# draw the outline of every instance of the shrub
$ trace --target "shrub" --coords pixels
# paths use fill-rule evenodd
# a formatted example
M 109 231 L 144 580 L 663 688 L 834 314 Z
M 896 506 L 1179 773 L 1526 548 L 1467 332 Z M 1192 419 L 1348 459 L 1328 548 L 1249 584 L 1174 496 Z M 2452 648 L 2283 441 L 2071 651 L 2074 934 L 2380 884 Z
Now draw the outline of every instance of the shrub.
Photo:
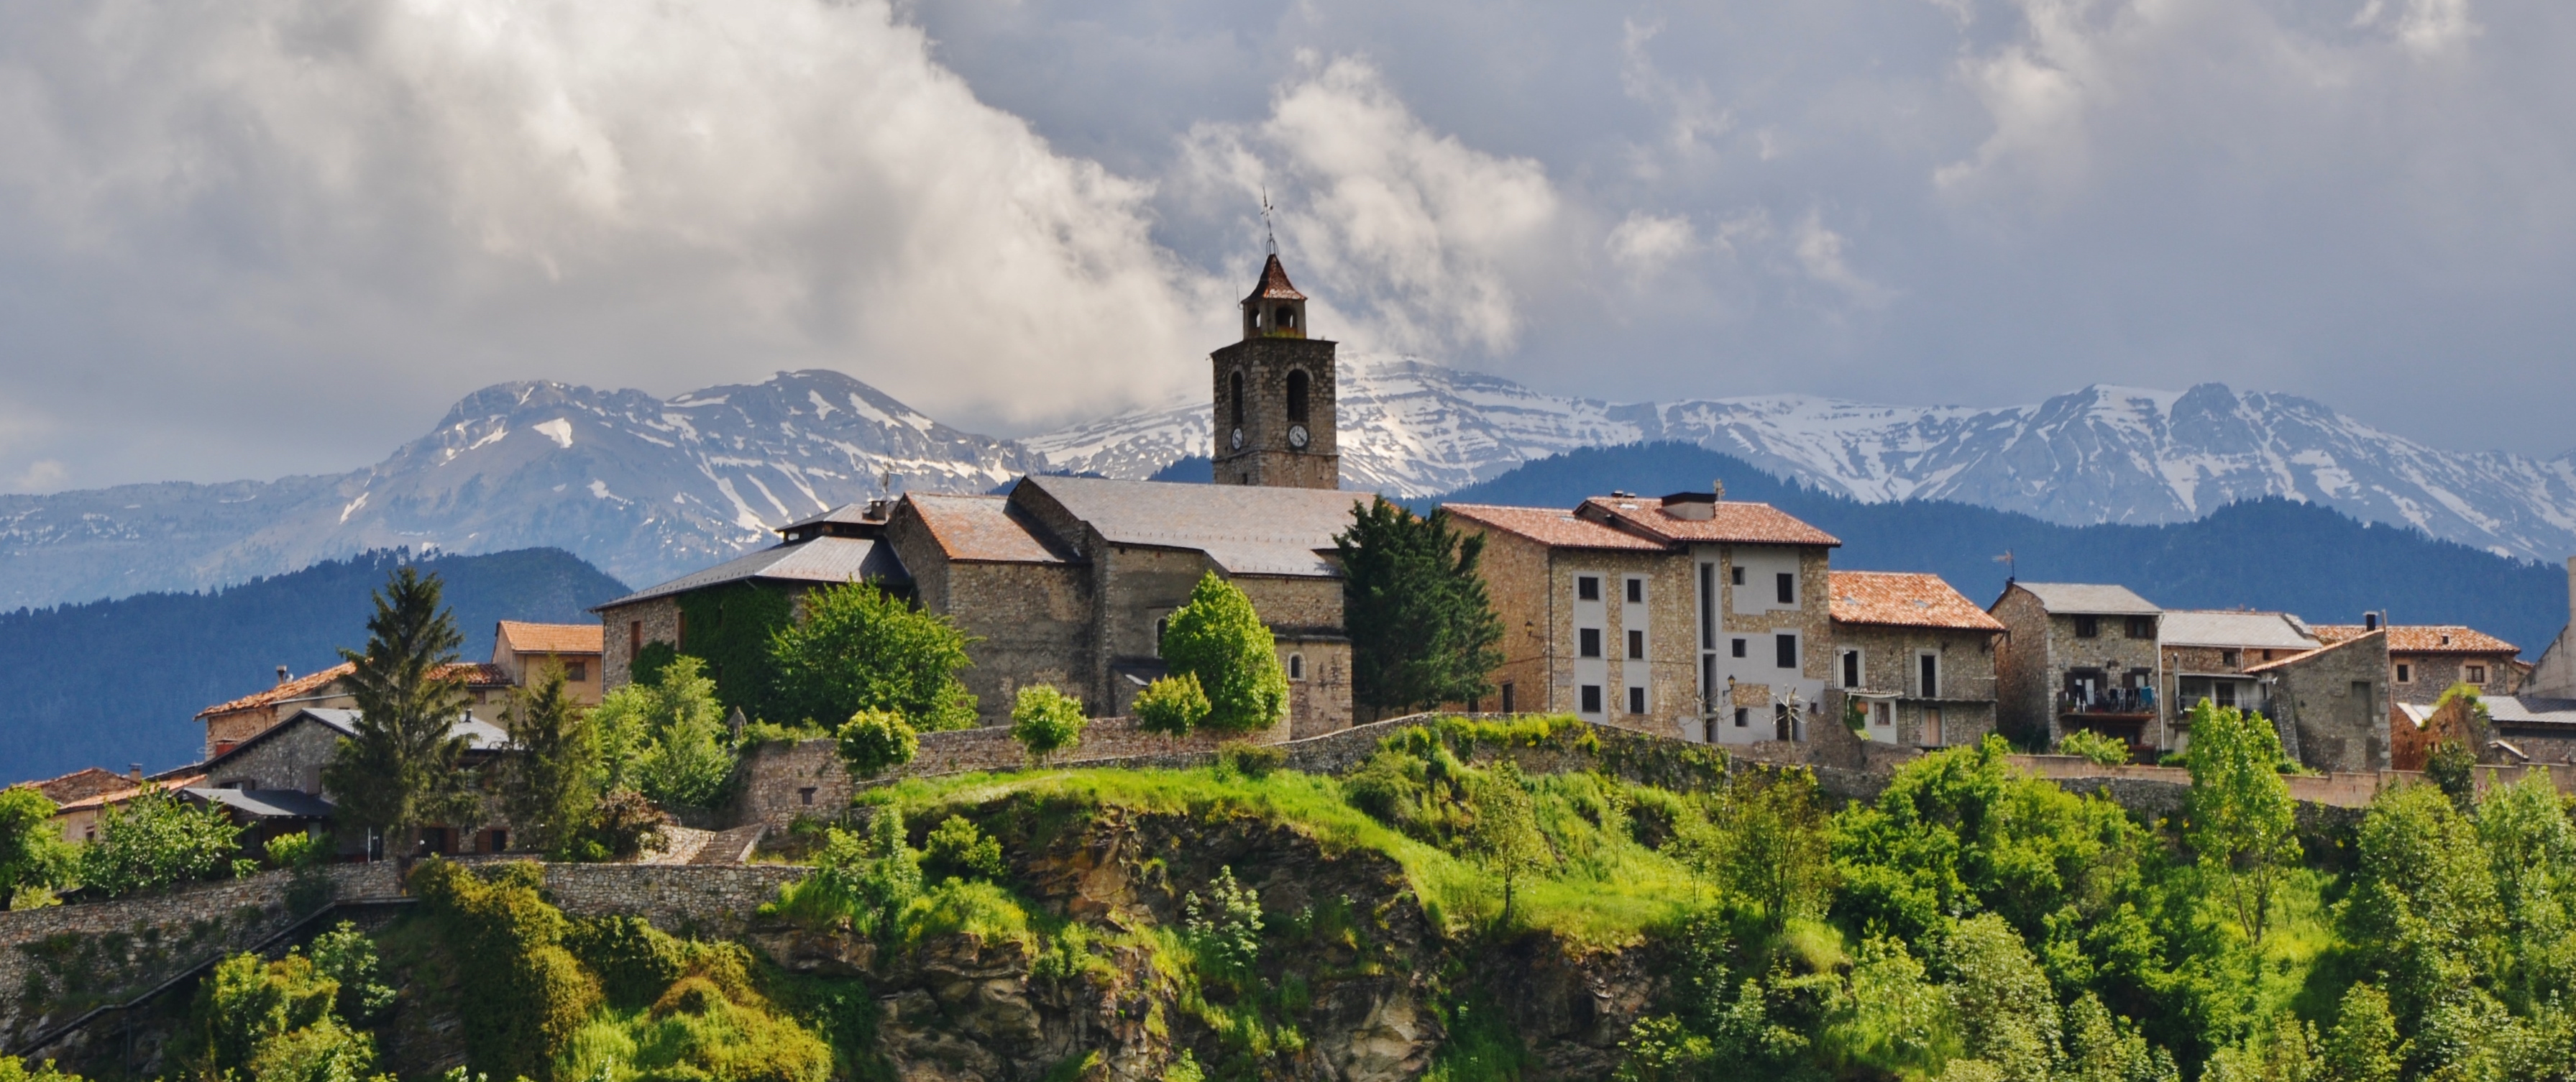
M 2117 766 L 2129 763 L 2132 758 L 2131 750 L 2125 741 L 2090 730 L 2076 729 L 2067 733 L 2059 742 L 2056 750 L 2058 754 L 2077 756 L 2103 766 Z
M 563 945 L 599 979 L 606 1002 L 621 1009 L 639 1009 L 653 1002 L 688 970 L 688 958 L 681 941 L 657 929 L 641 918 L 628 915 L 574 919 L 563 936 Z
M 1186 735 L 1208 716 L 1211 705 L 1196 676 L 1190 673 L 1181 673 L 1156 679 L 1138 694 L 1131 707 L 1140 730 L 1174 736 Z
M 2475 754 L 2459 740 L 2443 740 L 2428 755 L 2424 772 L 2426 778 L 2460 810 L 2465 811 L 2473 806 L 2475 794 Z
M 298 870 L 316 867 L 327 861 L 330 851 L 324 838 L 310 833 L 276 835 L 266 843 L 265 849 L 269 863 L 276 868 Z
M 558 1055 L 602 998 L 598 982 L 561 943 L 569 926 L 561 912 L 540 898 L 541 867 L 525 862 L 500 865 L 488 883 L 454 862 L 432 857 L 413 871 L 410 884 L 427 914 L 437 922 L 457 962 L 461 984 L 472 992 L 463 999 L 462 1033 L 472 1062 L 493 1073 L 547 1080 Z
M 735 763 L 725 745 L 724 710 L 715 695 L 715 682 L 703 674 L 703 661 L 683 654 L 661 669 L 656 682 L 629 684 L 609 694 L 589 716 L 598 733 L 602 776 L 594 780 L 601 791 L 630 787 L 665 805 L 708 807 L 719 799 Z
M 1011 735 L 1025 747 L 1033 763 L 1042 762 L 1055 752 L 1077 746 L 1087 722 L 1081 703 L 1048 684 L 1021 687 L 1013 710 Z
M 78 876 L 82 883 L 111 897 L 164 890 L 184 882 L 217 877 L 228 872 L 241 830 L 220 806 L 191 804 L 155 785 L 147 785 L 142 793 L 122 807 L 109 807 L 100 818 L 97 838 L 79 851 Z
M 663 829 L 671 817 L 654 806 L 648 798 L 632 790 L 621 790 L 611 793 L 601 801 L 573 847 L 572 855 L 580 859 L 596 861 L 633 856 L 647 849 L 662 846 L 664 839 Z
M 922 852 L 921 864 L 924 877 L 932 882 L 950 878 L 1001 879 L 1005 872 L 1002 851 L 997 839 L 984 836 L 975 824 L 961 816 L 950 816 L 927 836 Z
M 1204 902 L 1195 890 L 1184 896 L 1185 931 L 1203 959 L 1239 970 L 1249 970 L 1258 961 L 1264 924 L 1257 890 L 1239 884 L 1227 865 L 1209 885 L 1209 896 Z
M 776 667 L 779 717 L 794 720 L 844 718 L 865 710 L 893 710 L 923 732 L 969 727 L 975 723 L 976 701 L 955 674 L 970 663 L 966 649 L 973 640 L 945 617 L 916 610 L 873 582 L 851 582 L 807 594 L 803 622 L 777 629 L 769 648 Z
M 1172 614 L 1163 638 L 1163 655 L 1175 675 L 1186 673 L 1197 678 L 1211 706 L 1201 725 L 1224 732 L 1247 732 L 1271 727 L 1285 714 L 1288 687 L 1276 653 L 1275 637 L 1261 621 L 1248 597 L 1238 588 L 1209 572 L 1195 585 L 1190 602 Z
M 316 970 L 332 979 L 339 986 L 334 1008 L 343 1019 L 358 1025 L 368 1024 L 392 1004 L 398 992 L 379 981 L 380 961 L 374 943 L 350 921 L 342 921 L 332 930 L 316 937 L 308 953 Z
M 1222 745 L 1219 750 L 1219 762 L 1223 769 L 1248 778 L 1261 778 L 1285 766 L 1287 752 L 1277 746 L 1235 741 Z
M 46 1060 L 32 1070 L 25 1067 L 18 1057 L 0 1054 L 0 1082 L 87 1082 L 80 1076 L 58 1070 L 53 1060 Z
M 918 752 L 918 738 L 915 731 L 900 714 L 892 711 L 871 709 L 858 712 L 840 727 L 836 734 L 838 754 L 854 777 L 874 777 L 889 768 L 910 762 Z
M 291 951 L 282 959 L 270 963 L 251 953 L 235 954 L 221 961 L 200 987 L 178 1055 L 199 1078 L 244 1077 L 262 1082 L 356 1082 L 372 1073 L 376 1053 L 372 1038 L 353 1029 L 333 1012 L 340 985 L 304 955 Z
M 36 892 L 65 883 L 73 866 L 76 853 L 62 840 L 52 819 L 57 806 L 31 785 L 0 790 L 0 908 L 7 908 L 20 890 Z
M 827 832 L 815 873 L 782 889 L 779 899 L 760 908 L 760 915 L 783 918 L 813 928 L 846 926 L 860 935 L 875 936 L 891 933 L 903 912 L 922 894 L 923 876 L 918 854 L 907 845 L 901 813 L 888 806 L 877 810 L 865 836 L 833 828 Z

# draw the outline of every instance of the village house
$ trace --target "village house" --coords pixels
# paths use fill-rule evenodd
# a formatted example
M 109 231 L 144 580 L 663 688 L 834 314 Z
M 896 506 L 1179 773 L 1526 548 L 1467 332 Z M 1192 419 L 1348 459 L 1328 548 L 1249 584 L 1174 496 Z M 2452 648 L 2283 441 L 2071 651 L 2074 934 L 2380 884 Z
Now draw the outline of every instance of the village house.
M 99 820 L 111 808 L 123 806 L 139 796 L 147 785 L 170 789 L 199 784 L 204 777 L 201 763 L 147 776 L 138 768 L 123 776 L 93 767 L 37 785 L 42 792 L 49 783 L 62 782 L 67 784 L 46 794 L 58 806 L 51 821 L 67 842 L 84 843 L 95 839 Z M 115 780 L 113 784 L 104 783 L 96 774 Z
M 1503 711 L 1553 711 L 1695 741 L 1729 744 L 1805 739 L 1809 727 L 1825 716 L 1831 645 L 1828 556 L 1839 540 L 1767 504 L 1723 501 L 1715 490 L 1654 498 L 1614 492 L 1566 510 L 1461 504 L 1443 506 L 1461 529 L 1487 538 L 1480 568 L 1505 629 L 1504 662 L 1494 675 Z
M 2519 647 L 2469 627 L 2454 625 L 2389 625 L 2385 627 L 2389 668 L 2385 677 L 2395 702 L 2433 705 L 2454 684 L 2467 684 L 2483 695 L 2510 695 L 2519 692 L 2523 670 L 2517 663 Z M 2378 631 L 2381 621 L 2374 613 L 2358 625 L 2317 625 L 2313 630 L 2325 645 L 2350 641 Z
M 2482 762 L 2576 764 L 2576 557 L 2567 561 L 2570 620 L 2528 672 L 2517 671 L 2521 685 L 2510 694 L 2481 694 L 2480 701 L 2490 717 L 2486 733 L 2470 733 L 2462 708 L 2452 707 L 2448 717 L 2437 717 L 2434 706 L 2402 699 L 2390 725 L 2399 738 L 2398 767 L 2403 770 L 2410 761 L 2418 764 L 2432 745 L 2444 738 L 2464 739 Z M 2408 673 L 2411 677 L 2439 676 L 2441 657 L 2418 660 L 2429 668 Z
M 1834 656 L 1833 690 L 1862 711 L 1862 732 L 1869 740 L 1904 747 L 1934 748 L 1975 743 L 1996 729 L 1995 659 L 2006 627 L 1939 577 L 1931 574 L 1836 570 L 1829 573 Z
M 781 543 L 593 607 L 601 620 L 601 689 L 604 694 L 631 681 L 634 661 L 648 643 L 667 643 L 685 652 L 688 640 L 685 607 L 719 611 L 727 593 L 758 589 L 784 591 L 794 609 L 808 590 L 859 580 L 874 581 L 899 593 L 910 593 L 909 577 L 891 549 L 881 542 L 887 505 L 882 500 L 845 507 L 781 528 Z
M 596 705 L 602 698 L 603 627 L 595 624 L 551 624 L 504 620 L 497 622 L 491 664 L 513 686 L 525 686 L 544 665 L 552 663 L 564 669 L 566 698 L 580 705 Z
M 2243 610 L 2165 610 L 2160 633 L 2169 752 L 2182 752 L 2188 748 L 2190 712 L 2202 702 L 2272 716 L 2269 693 L 2274 685 L 2248 669 L 2305 653 L 2324 645 L 2298 617 L 2286 613 Z
M 2526 680 L 2523 691 L 2538 697 L 2563 700 L 2576 700 L 2576 556 L 2566 562 L 2569 594 L 2569 622 L 2540 656 Z
M 277 683 L 269 689 L 206 708 L 195 716 L 206 728 L 204 755 L 211 759 L 308 708 L 353 709 L 358 705 L 341 681 L 355 666 L 347 662 L 300 677 L 292 676 L 285 665 L 277 668 Z M 504 707 L 513 684 L 512 672 L 497 664 L 460 662 L 441 670 L 442 675 L 464 679 L 469 705 L 492 713 Z
M 349 709 L 312 707 L 299 709 L 285 721 L 251 737 L 195 768 L 199 778 L 177 787 L 190 799 L 223 805 L 252 830 L 243 843 L 254 850 L 272 835 L 322 830 L 339 802 L 323 783 L 322 771 L 342 739 L 356 735 L 360 714 Z M 424 831 L 423 851 L 446 854 L 506 851 L 508 833 L 498 821 L 475 824 L 447 824 Z M 467 738 L 466 769 L 479 770 L 505 751 L 507 732 L 487 718 L 470 711 L 450 725 L 449 735 Z M 343 855 L 382 854 L 381 839 L 342 837 L 338 844 Z
M 2388 684 L 2390 629 L 2377 628 L 2272 662 L 2248 667 L 2246 673 L 2264 684 L 2263 699 L 2286 753 L 2294 760 L 2313 769 L 2342 772 L 2390 769 L 2392 760 L 2392 721 L 2403 716 L 2393 708 Z
M 2014 582 L 2010 584 L 1988 611 L 2007 627 L 2008 636 L 1997 658 L 1998 722 L 2006 735 L 2029 746 L 2054 747 L 2069 731 L 2086 730 L 2127 742 L 2137 755 L 2169 747 L 2156 690 L 2162 684 L 2159 627 L 2162 609 L 2118 585 Z

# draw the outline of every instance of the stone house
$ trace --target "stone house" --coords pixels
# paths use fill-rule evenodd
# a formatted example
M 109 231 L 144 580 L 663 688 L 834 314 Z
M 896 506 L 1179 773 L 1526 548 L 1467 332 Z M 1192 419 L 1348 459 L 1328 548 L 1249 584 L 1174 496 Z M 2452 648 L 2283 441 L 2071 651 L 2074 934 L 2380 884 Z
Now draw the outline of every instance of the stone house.
M 241 821 L 253 826 L 262 837 L 324 828 L 338 802 L 322 781 L 322 771 L 341 739 L 355 735 L 360 714 L 348 709 L 303 708 L 286 720 L 236 745 L 196 768 L 201 777 L 180 789 L 191 799 L 224 805 Z M 479 824 L 448 824 L 425 831 L 424 851 L 442 853 L 499 852 L 507 849 L 507 833 L 495 816 Z M 450 726 L 450 735 L 462 735 L 468 740 L 467 768 L 478 770 L 503 754 L 508 735 L 497 725 L 470 712 Z M 369 851 L 366 838 L 340 838 L 343 855 L 357 856 Z
M 1832 570 L 1828 577 L 1834 653 L 1833 694 L 1862 710 L 1862 733 L 1870 740 L 1902 747 L 1932 748 L 1976 743 L 1996 728 L 1995 652 L 2006 631 L 2003 624 L 1934 574 Z
M 2304 653 L 2324 645 L 2298 617 L 2286 613 L 2243 610 L 2165 610 L 2160 633 L 2170 752 L 2187 750 L 2190 711 L 2201 702 L 2272 716 L 2268 695 L 2273 685 L 2246 671 L 2250 668 Z
M 604 694 L 631 682 L 633 661 L 647 644 L 659 642 L 687 652 L 687 631 L 682 599 L 694 595 L 755 585 L 787 590 L 796 599 L 811 589 L 858 580 L 875 580 L 900 593 L 909 593 L 910 582 L 903 566 L 881 540 L 886 506 L 882 500 L 843 508 L 780 529 L 781 543 L 593 607 L 601 620 L 600 690 Z
M 205 755 L 211 759 L 305 709 L 354 709 L 357 703 L 340 681 L 355 667 L 345 662 L 301 677 L 292 676 L 284 665 L 277 668 L 278 683 L 266 690 L 205 708 L 195 716 L 206 727 Z M 442 674 L 464 679 L 470 707 L 495 712 L 504 707 L 514 682 L 511 672 L 498 665 L 460 662 L 443 669 Z
M 1729 744 L 1802 739 L 1823 716 L 1831 652 L 1827 557 L 1839 540 L 1767 504 L 1723 501 L 1712 491 L 1645 498 L 1617 492 L 1566 510 L 1466 504 L 1444 505 L 1459 527 L 1487 538 L 1482 570 L 1505 630 L 1505 662 L 1495 675 L 1503 711 L 1555 711 L 1690 740 Z
M 2385 677 L 2395 702 L 2433 704 L 2454 684 L 2466 684 L 2489 696 L 2511 695 L 2519 691 L 2523 670 L 2516 664 L 2519 648 L 2494 636 L 2460 625 L 2390 625 L 2385 626 L 2389 670 Z M 2359 625 L 2318 625 L 2313 629 L 2322 643 L 2333 644 L 2354 640 L 2379 631 L 2379 622 L 2374 615 Z
M 2576 556 L 2567 560 L 2570 621 L 2540 656 L 2526 679 L 2524 690 L 2531 694 L 2551 699 L 2576 700 Z
M 121 806 L 136 798 L 147 784 L 164 789 L 183 788 L 201 783 L 203 776 L 201 764 L 192 764 L 148 777 L 137 770 L 128 775 L 116 775 L 103 771 L 97 772 L 119 780 L 114 786 L 101 786 L 85 776 L 91 771 L 81 771 L 83 795 L 56 800 L 57 810 L 51 821 L 66 842 L 81 843 L 94 839 L 99 820 L 109 808 Z
M 595 706 L 602 698 L 603 627 L 595 624 L 547 624 L 505 620 L 497 622 L 491 664 L 513 685 L 525 685 L 534 671 L 551 661 L 565 670 L 565 694 L 572 702 Z
M 2250 666 L 2246 672 L 2269 685 L 2264 694 L 2286 753 L 2302 764 L 2319 770 L 2349 772 L 2389 769 L 2392 761 L 2391 719 L 2403 716 L 2393 708 L 2389 686 L 2389 629 L 2381 628 L 2269 663 Z
M 2071 730 L 2083 729 L 2124 740 L 2139 756 L 2169 746 L 2157 690 L 2162 683 L 2158 640 L 2161 609 L 2122 586 L 2094 584 L 2029 583 L 2014 581 L 1988 610 L 2008 629 L 1997 659 L 1998 724 L 2007 736 L 2027 746 L 2053 747 Z

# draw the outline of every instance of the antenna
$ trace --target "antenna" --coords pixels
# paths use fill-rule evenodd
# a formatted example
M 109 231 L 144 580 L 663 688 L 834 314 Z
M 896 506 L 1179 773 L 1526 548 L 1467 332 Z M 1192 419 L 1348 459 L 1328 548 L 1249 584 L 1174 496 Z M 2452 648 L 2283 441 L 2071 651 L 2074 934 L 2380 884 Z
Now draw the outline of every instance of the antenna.
M 2017 578 L 2014 552 L 2009 550 L 1993 559 L 1997 562 L 2004 563 L 2007 567 L 2008 584 Z
M 1278 251 L 1273 224 L 1273 206 L 1266 193 L 1266 184 L 1260 188 L 1261 215 L 1265 229 L 1265 250 L 1267 255 L 1276 256 Z

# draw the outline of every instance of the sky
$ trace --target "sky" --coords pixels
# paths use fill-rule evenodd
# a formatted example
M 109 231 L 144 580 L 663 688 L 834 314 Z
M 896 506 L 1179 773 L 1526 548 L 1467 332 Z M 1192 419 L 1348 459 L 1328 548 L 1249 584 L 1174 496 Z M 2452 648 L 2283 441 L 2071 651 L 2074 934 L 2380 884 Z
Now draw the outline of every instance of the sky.
M 2096 382 L 2175 389 L 2206 381 L 2303 395 L 2435 447 L 2553 456 L 2576 447 L 2568 324 L 2576 283 L 2576 6 L 2553 0 L 1833 0 L 1667 4 L 878 0 L 0 0 L 0 492 L 344 471 L 378 460 L 482 385 L 529 378 L 672 393 L 806 366 L 845 370 L 956 426 L 1020 436 L 1189 392 L 1259 265 L 1264 194 L 1316 331 L 1364 352 L 1408 352 L 1562 393 L 1626 401 L 1794 392 L 1903 404 L 2013 405 Z

